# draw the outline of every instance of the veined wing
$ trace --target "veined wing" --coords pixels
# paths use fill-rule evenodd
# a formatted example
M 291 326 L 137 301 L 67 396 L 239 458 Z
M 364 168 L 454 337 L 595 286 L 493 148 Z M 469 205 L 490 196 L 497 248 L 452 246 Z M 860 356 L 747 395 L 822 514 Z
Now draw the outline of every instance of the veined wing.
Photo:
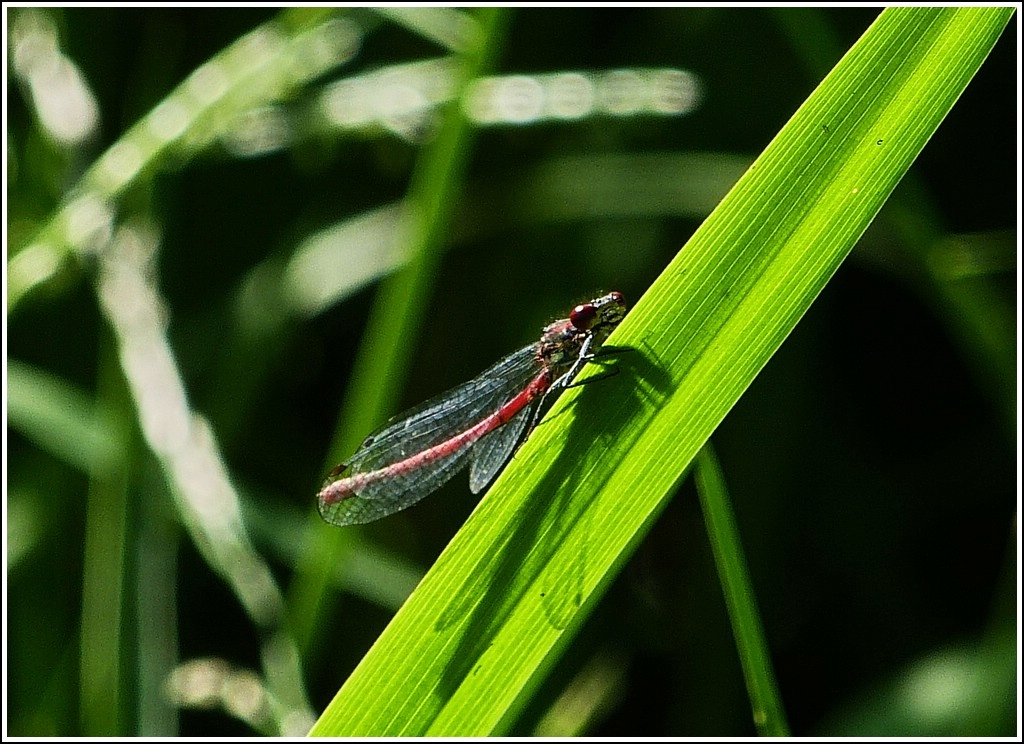
M 522 392 L 542 369 L 535 356 L 536 345 L 530 345 L 503 359 L 475 378 L 393 418 L 385 426 L 371 434 L 335 477 L 326 482 L 318 500 L 322 516 L 329 522 L 339 525 L 369 522 L 410 506 L 441 486 L 466 465 L 477 444 L 488 439 L 508 426 L 516 428 L 508 442 L 504 435 L 484 450 L 483 470 L 474 464 L 474 473 L 479 477 L 487 476 L 477 490 L 485 485 L 508 456 L 519 437 L 527 417 L 516 415 L 502 427 L 481 423 Z M 492 463 L 503 452 L 501 462 Z

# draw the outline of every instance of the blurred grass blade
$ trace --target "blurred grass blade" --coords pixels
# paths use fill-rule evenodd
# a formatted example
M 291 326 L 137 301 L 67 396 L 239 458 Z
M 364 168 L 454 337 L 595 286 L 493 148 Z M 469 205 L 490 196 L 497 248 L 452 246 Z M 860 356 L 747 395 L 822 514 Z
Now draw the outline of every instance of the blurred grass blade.
M 410 245 L 407 265 L 379 288 L 355 366 L 351 384 L 341 410 L 328 460 L 335 463 L 354 449 L 359 440 L 353 438 L 381 421 L 396 399 L 409 369 L 413 345 L 408 341 L 415 336 L 428 302 L 454 209 L 463 186 L 473 130 L 457 102 L 450 103 L 439 131 L 416 163 L 402 221 Z M 298 566 L 289 597 L 300 647 L 308 650 L 324 623 L 317 623 L 317 613 L 324 610 L 323 597 L 331 585 L 333 568 L 351 537 L 344 532 L 321 530 L 314 532 L 316 540 Z M 487 8 L 478 13 L 479 26 L 478 44 L 465 55 L 456 90 L 462 90 L 471 80 L 489 70 L 500 47 L 509 13 L 501 8 Z M 322 528 L 320 516 L 311 512 L 310 519 Z
M 722 586 L 753 711 L 753 719 L 760 735 L 789 736 L 784 709 L 779 694 L 738 530 L 722 472 L 712 446 L 709 442 L 701 450 L 696 459 L 695 479 L 720 581 Z
M 558 223 L 608 216 L 676 215 L 705 218 L 749 166 L 752 159 L 724 153 L 659 152 L 652 154 L 619 154 L 593 153 L 548 159 L 538 166 L 507 174 L 504 179 L 469 182 L 458 212 L 476 217 L 456 222 L 444 248 L 473 239 L 487 239 L 511 226 Z M 313 317 L 407 264 L 411 247 L 404 241 L 402 203 L 393 203 L 353 216 L 314 233 L 301 242 L 289 260 L 282 278 L 283 307 L 294 314 Z M 251 285 L 272 271 L 271 260 L 257 266 L 246 281 Z M 276 314 L 266 322 L 280 322 Z
M 147 180 L 173 156 L 185 161 L 223 138 L 243 113 L 294 94 L 320 75 L 352 59 L 359 47 L 360 35 L 355 25 L 331 19 L 332 10 L 291 8 L 282 11 L 277 20 L 263 24 L 199 67 L 143 119 L 130 128 L 86 171 L 63 205 L 55 212 L 28 244 L 16 252 L 9 249 L 7 310 L 10 315 L 26 294 L 56 276 L 72 254 L 88 254 L 109 238 L 119 201 L 129 189 Z
M 482 736 L 506 731 L 561 650 L 670 497 L 695 455 L 825 286 L 979 68 L 1014 11 L 1010 8 L 912 8 L 886 9 L 801 108 L 668 267 L 608 342 L 635 349 L 620 357 L 617 377 L 567 392 L 521 450 L 323 714 L 312 733 L 341 736 L 451 735 Z
M 479 35 L 480 29 L 464 11 L 452 8 L 434 7 L 396 6 L 375 8 L 375 12 L 444 47 L 449 51 L 463 53 L 471 50 L 480 42 Z
M 311 713 L 305 695 L 299 662 L 284 619 L 285 603 L 269 565 L 252 545 L 241 517 L 239 494 L 232 483 L 217 440 L 206 420 L 197 414 L 189 402 L 180 368 L 167 336 L 162 312 L 164 305 L 155 281 L 146 268 L 157 250 L 158 235 L 144 220 L 124 223 L 100 257 L 95 286 L 101 310 L 114 335 L 120 367 L 138 418 L 141 437 L 160 465 L 179 518 L 205 562 L 228 584 L 261 636 L 267 684 L 274 690 L 276 719 L 284 735 L 304 730 Z
M 109 472 L 117 467 L 120 454 L 117 447 L 116 427 L 109 414 L 84 393 L 69 382 L 38 368 L 15 359 L 7 359 L 7 406 L 8 425 L 17 429 L 38 446 L 84 472 Z
M 104 409 L 118 412 L 111 419 L 108 444 L 119 454 L 113 468 L 92 470 L 89 475 L 83 560 L 81 614 L 81 640 L 79 666 L 81 731 L 93 736 L 123 734 L 128 730 L 123 709 L 131 685 L 123 671 L 125 651 L 129 650 L 131 641 L 124 622 L 126 611 L 124 589 L 127 568 L 130 564 L 129 517 L 130 507 L 129 468 L 130 454 L 136 445 L 130 424 L 132 412 L 114 352 L 109 342 L 101 348 L 97 393 Z

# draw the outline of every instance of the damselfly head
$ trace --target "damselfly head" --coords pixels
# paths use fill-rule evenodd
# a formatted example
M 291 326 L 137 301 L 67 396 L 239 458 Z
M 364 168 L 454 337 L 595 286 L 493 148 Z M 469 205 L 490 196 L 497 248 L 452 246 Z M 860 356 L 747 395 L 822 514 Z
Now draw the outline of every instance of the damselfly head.
M 569 321 L 576 329 L 585 331 L 604 326 L 612 327 L 618 324 L 625 315 L 625 301 L 623 295 L 616 291 L 586 303 L 577 306 L 570 312 Z

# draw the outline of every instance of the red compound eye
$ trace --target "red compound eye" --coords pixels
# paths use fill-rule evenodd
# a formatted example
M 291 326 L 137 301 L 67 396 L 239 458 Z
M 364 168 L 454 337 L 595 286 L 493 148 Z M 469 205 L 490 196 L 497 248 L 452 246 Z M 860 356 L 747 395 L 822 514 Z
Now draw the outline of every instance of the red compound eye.
M 569 317 L 570 323 L 579 330 L 588 330 L 597 316 L 597 311 L 593 303 L 586 303 L 588 304 L 579 305 L 572 310 Z

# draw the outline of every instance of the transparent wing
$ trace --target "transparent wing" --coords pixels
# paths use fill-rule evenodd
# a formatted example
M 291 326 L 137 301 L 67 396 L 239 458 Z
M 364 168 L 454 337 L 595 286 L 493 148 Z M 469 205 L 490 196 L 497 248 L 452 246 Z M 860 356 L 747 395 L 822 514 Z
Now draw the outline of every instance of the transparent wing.
M 402 510 L 412 505 L 442 486 L 466 465 L 472 448 L 464 447 L 445 457 L 439 458 L 429 467 L 394 475 L 386 482 L 374 483 L 358 490 L 355 495 L 340 501 L 328 502 L 321 497 L 318 502 L 321 515 L 327 522 L 339 526 L 368 523 Z
M 451 440 L 476 425 L 522 391 L 541 369 L 536 357 L 536 343 L 506 357 L 473 379 L 395 417 L 367 438 L 337 477 L 329 478 L 319 500 L 320 511 L 325 520 L 337 525 L 365 523 L 401 510 L 419 501 L 448 481 L 473 458 L 474 483 L 483 478 L 474 493 L 481 489 L 507 459 L 529 417 L 521 412 L 504 425 L 475 440 L 449 447 Z M 353 484 L 351 495 L 332 501 L 325 499 L 324 494 L 329 484 L 342 478 Z M 483 444 L 482 456 L 473 452 Z M 496 434 L 498 438 L 494 445 L 489 442 Z
M 470 489 L 473 494 L 478 493 L 485 488 L 507 461 L 522 437 L 526 426 L 533 416 L 539 401 L 537 400 L 527 406 L 508 422 L 479 440 L 472 448 L 472 463 L 470 469 Z

